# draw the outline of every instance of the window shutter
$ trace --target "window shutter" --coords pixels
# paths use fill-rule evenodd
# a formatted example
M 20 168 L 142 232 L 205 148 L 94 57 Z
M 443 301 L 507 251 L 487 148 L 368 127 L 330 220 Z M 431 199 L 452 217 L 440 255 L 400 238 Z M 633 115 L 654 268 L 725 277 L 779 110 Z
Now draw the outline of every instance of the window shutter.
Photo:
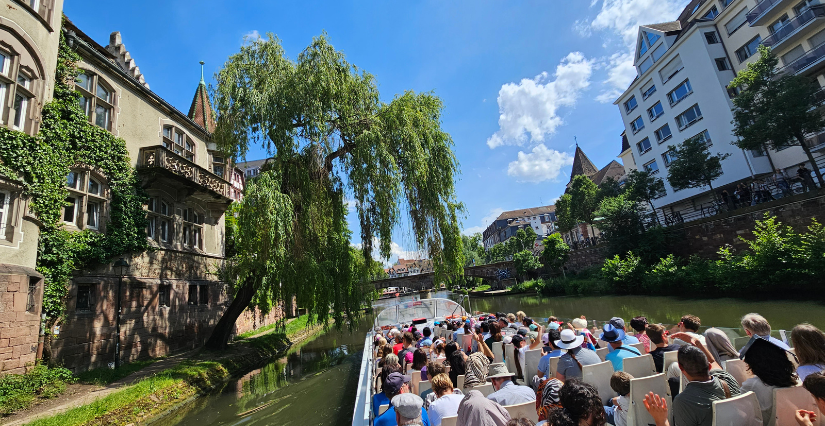
M 663 82 L 667 81 L 677 72 L 683 68 L 683 64 L 680 57 L 678 56 L 670 61 L 665 67 L 660 70 L 660 76 Z
M 728 35 L 732 34 L 734 32 L 747 21 L 747 8 L 742 10 L 724 25 L 727 31 Z

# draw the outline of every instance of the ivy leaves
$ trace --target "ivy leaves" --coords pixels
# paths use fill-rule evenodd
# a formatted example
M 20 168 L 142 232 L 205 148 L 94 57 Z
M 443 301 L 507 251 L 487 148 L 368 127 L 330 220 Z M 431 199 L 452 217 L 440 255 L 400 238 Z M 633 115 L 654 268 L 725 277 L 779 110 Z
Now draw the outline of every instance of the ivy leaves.
M 69 279 L 76 270 L 109 260 L 125 253 L 143 251 L 148 248 L 145 231 L 146 221 L 143 207 L 146 197 L 128 157 L 125 142 L 105 130 L 91 124 L 78 106 L 78 95 L 71 84 L 78 74 L 75 64 L 80 58 L 66 43 L 61 33 L 53 100 L 46 105 L 42 111 L 40 131 L 35 137 L 0 127 L 0 173 L 22 183 L 32 211 L 42 224 L 38 249 L 37 270 L 45 276 L 44 311 L 49 317 L 55 319 L 63 314 L 63 305 Z M 70 233 L 61 226 L 61 214 L 68 192 L 65 187 L 67 173 L 77 164 L 92 168 L 106 178 L 112 197 L 109 207 L 109 218 L 104 235 L 90 230 Z

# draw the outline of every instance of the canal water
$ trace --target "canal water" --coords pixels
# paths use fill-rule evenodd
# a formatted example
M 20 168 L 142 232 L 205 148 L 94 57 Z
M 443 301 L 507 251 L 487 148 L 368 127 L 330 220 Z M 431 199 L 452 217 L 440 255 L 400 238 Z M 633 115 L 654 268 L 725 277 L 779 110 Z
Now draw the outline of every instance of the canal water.
M 291 349 L 287 355 L 229 384 L 222 393 L 201 398 L 161 421 L 165 424 L 192 426 L 243 425 L 350 425 L 365 334 L 371 328 L 372 316 L 361 320 L 353 333 L 331 331 Z M 514 295 L 491 298 L 470 298 L 470 310 L 488 312 L 515 312 L 520 310 L 535 318 L 544 318 L 552 315 L 567 319 L 585 315 L 588 319 L 605 320 L 618 315 L 626 320 L 644 314 L 652 323 L 677 324 L 681 316 L 688 313 L 699 316 L 704 326 L 737 328 L 742 315 L 755 311 L 767 317 L 774 329 L 789 329 L 802 322 L 809 322 L 825 330 L 825 303 L 808 301 L 762 301 L 731 299 L 690 299 L 671 297 L 633 296 L 561 297 L 550 298 L 528 295 Z M 387 305 L 417 298 L 411 296 L 375 302 L 376 314 Z M 457 295 L 439 291 L 432 296 L 458 299 Z

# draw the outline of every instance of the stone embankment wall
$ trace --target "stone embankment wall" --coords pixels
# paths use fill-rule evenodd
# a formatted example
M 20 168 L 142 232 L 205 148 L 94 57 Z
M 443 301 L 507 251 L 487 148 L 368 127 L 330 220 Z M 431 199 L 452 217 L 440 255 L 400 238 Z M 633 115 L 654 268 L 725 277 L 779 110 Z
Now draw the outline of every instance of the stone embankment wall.
M 578 272 L 594 265 L 601 265 L 605 260 L 607 252 L 607 248 L 604 246 L 598 246 L 577 250 L 571 250 L 568 260 L 565 264 L 565 270 L 569 272 Z
M 739 238 L 752 239 L 756 221 L 764 219 L 766 213 L 776 217 L 783 226 L 790 226 L 797 232 L 805 231 L 814 218 L 822 224 L 825 219 L 825 190 L 819 190 L 740 209 L 709 218 L 688 222 L 678 228 L 674 228 L 674 232 L 680 232 L 683 238 L 679 239 L 680 243 L 673 246 L 674 253 L 680 256 L 687 257 L 694 254 L 704 258 L 715 258 L 720 247 L 730 245 L 736 250 L 742 250 L 747 248 L 747 244 Z

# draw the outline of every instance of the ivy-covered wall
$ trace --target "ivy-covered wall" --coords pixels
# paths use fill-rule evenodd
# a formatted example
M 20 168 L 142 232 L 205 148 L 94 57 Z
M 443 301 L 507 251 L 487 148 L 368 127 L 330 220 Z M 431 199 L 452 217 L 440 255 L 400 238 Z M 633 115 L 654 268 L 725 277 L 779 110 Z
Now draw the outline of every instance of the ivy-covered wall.
M 44 275 L 45 283 L 43 309 L 52 322 L 63 316 L 68 283 L 73 271 L 110 260 L 125 253 L 146 251 L 148 247 L 145 231 L 146 221 L 143 205 L 146 197 L 130 161 L 124 140 L 90 123 L 78 104 L 78 93 L 74 91 L 73 82 L 78 73 L 76 63 L 80 58 L 66 43 L 61 33 L 53 99 L 43 108 L 39 135 L 33 136 L 0 127 L 0 174 L 22 183 L 31 211 L 42 222 L 38 249 L 37 270 Z M 61 214 L 68 192 L 65 188 L 66 177 L 72 167 L 81 165 L 89 167 L 106 177 L 111 196 L 105 233 L 89 230 L 70 232 L 62 228 Z

